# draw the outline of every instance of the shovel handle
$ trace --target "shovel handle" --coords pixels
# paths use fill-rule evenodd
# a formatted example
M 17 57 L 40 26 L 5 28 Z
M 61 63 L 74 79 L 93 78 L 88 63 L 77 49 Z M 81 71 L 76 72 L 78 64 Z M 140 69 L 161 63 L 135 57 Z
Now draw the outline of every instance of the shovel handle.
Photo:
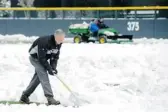
M 72 90 L 60 79 L 56 74 L 57 79 L 63 84 L 66 89 L 67 89 L 72 93 L 73 93 Z

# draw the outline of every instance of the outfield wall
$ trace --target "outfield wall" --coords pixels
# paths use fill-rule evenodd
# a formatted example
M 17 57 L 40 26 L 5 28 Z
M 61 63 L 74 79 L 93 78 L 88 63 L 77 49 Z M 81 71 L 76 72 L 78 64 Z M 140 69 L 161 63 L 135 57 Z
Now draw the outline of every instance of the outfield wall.
M 0 34 L 4 34 L 2 35 L 9 34 L 23 34 L 27 36 L 36 36 L 47 35 L 53 33 L 55 29 L 60 28 L 61 28 L 67 32 L 68 32 L 68 27 L 70 24 L 81 23 L 85 21 L 85 22 L 89 22 L 89 20 L 44 20 L 37 19 L 39 20 L 33 19 L 35 20 L 29 19 L 1 19 L 0 22 L 1 27 L 0 28 Z M 112 27 L 121 32 L 119 33 L 126 34 L 133 34 L 135 38 L 143 37 L 147 37 L 149 38 L 153 37 L 158 38 L 168 38 L 168 21 L 167 19 L 163 19 L 157 20 L 159 19 L 155 19 L 153 20 L 105 20 L 105 22 L 107 25 Z M 67 33 L 68 36 L 71 37 L 73 36 Z

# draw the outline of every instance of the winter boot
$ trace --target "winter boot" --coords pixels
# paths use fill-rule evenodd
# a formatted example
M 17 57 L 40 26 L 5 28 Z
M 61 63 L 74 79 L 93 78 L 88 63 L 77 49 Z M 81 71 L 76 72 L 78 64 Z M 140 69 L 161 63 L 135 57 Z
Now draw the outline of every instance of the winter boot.
M 57 101 L 52 97 L 47 97 L 48 105 L 59 105 L 60 103 L 61 102 Z
M 27 104 L 31 103 L 30 102 L 28 96 L 24 94 L 22 94 L 22 95 L 19 102 Z

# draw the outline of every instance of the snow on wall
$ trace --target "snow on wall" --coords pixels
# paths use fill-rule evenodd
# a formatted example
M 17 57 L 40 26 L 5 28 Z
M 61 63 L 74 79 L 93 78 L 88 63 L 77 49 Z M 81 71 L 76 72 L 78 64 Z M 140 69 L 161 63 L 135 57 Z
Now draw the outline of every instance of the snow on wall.
M 13 35 L 0 35 L 0 44 L 9 44 L 24 43 L 32 43 L 35 39 L 39 38 L 37 36 L 33 36 L 29 37 L 21 34 L 17 34 Z M 134 40 L 133 44 L 137 44 L 140 43 L 144 44 L 147 43 L 151 44 L 154 43 L 152 44 L 161 43 L 168 43 L 168 39 L 161 39 L 163 38 L 157 39 L 154 38 L 148 39 L 144 37 L 145 38 L 136 39 L 132 39 Z M 68 37 L 67 39 L 66 37 L 64 42 L 67 43 L 71 43 L 73 42 L 73 38 L 72 37 L 70 38 Z
M 23 43 L 31 43 L 36 39 L 39 37 L 35 36 L 30 36 L 32 37 L 25 36 L 21 34 L 18 34 L 14 35 L 0 35 L 0 42 L 1 44 L 5 44 L 10 43 L 10 44 Z M 72 42 L 72 39 L 70 38 L 71 39 L 67 38 L 65 39 L 65 43 L 70 42 Z

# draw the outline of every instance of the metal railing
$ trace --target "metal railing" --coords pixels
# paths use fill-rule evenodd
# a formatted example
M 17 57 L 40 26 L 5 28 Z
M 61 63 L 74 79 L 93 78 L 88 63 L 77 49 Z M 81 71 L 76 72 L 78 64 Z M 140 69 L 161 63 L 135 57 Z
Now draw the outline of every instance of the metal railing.
M 4 18 L 27 19 L 76 19 L 99 18 L 118 19 L 145 19 L 143 18 L 154 19 L 163 18 L 167 19 L 168 17 L 168 6 L 152 6 L 148 7 L 73 7 L 47 8 L 36 8 L 32 7 L 16 8 L 0 8 L 0 18 Z

